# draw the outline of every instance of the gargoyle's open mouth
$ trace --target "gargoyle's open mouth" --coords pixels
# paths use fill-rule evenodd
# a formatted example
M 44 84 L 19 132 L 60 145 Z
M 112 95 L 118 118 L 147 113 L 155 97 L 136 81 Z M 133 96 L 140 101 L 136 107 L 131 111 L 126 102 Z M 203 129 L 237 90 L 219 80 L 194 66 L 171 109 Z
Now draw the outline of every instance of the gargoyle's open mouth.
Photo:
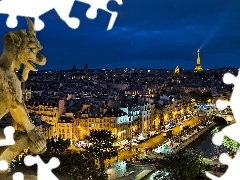
M 36 70 L 37 70 L 36 67 L 36 66 L 32 61 L 28 60 L 27 62 Z

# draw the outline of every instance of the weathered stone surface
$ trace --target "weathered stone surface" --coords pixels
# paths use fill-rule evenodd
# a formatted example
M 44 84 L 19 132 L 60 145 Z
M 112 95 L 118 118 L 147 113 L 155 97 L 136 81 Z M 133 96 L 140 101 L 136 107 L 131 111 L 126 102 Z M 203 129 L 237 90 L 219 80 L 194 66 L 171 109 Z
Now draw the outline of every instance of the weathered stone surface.
M 4 35 L 3 40 L 3 52 L 0 58 L 0 119 L 9 112 L 13 118 L 15 122 L 23 128 L 25 132 L 16 131 L 14 136 L 16 144 L 12 146 L 4 147 L 0 148 L 0 160 L 7 160 L 9 164 L 24 148 L 30 147 L 30 151 L 34 152 L 36 154 L 43 153 L 46 149 L 46 141 L 45 137 L 41 134 L 32 122 L 22 98 L 21 82 L 26 81 L 28 79 L 28 75 L 30 71 L 37 71 L 35 64 L 40 65 L 45 65 L 46 59 L 43 55 L 38 52 L 43 48 L 36 37 L 36 33 L 32 21 L 28 18 L 26 18 L 28 26 L 28 31 L 24 30 L 20 30 L 12 31 Z M 16 71 L 19 70 L 22 64 L 24 65 L 21 81 L 17 78 Z M 4 139 L 5 137 L 0 130 L 0 138 Z

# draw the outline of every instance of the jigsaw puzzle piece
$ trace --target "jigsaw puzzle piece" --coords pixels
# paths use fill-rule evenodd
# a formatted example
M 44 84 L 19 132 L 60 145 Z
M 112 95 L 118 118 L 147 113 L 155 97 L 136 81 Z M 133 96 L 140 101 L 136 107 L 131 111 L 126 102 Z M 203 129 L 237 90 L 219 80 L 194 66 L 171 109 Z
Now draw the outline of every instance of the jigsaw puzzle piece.
M 17 27 L 18 23 L 17 16 L 9 15 L 9 17 L 7 19 L 6 24 L 9 28 L 13 28 Z
M 221 133 L 223 132 L 219 132 L 213 136 L 212 141 L 215 145 L 219 146 L 222 145 L 223 141 L 224 141 L 224 137 L 225 135 Z
M 227 108 L 228 105 L 229 107 L 230 103 L 223 100 L 217 100 L 216 103 L 217 108 L 220 110 L 225 110 L 223 109 Z
M 227 164 L 227 165 L 231 163 L 231 161 L 234 161 L 232 160 L 231 159 L 226 153 L 222 153 L 219 158 L 219 161 L 223 164 Z M 217 180 L 221 179 L 224 180 L 222 179 L 229 180 L 224 178 L 226 177 L 224 175 L 220 177 L 220 178 L 208 172 L 205 172 L 206 176 L 211 179 L 213 180 Z
M 50 161 L 49 162 L 45 164 L 42 160 L 38 155 L 34 157 L 34 156 L 29 155 L 24 158 L 24 162 L 26 166 L 31 166 L 35 164 L 37 164 L 37 168 L 38 180 L 45 180 L 46 177 L 48 177 L 48 179 L 55 180 L 60 180 L 52 173 L 52 169 L 57 168 L 60 164 L 60 163 L 59 159 L 54 157 L 50 159 Z
M 0 160 L 0 171 L 6 171 L 8 169 L 8 165 L 7 161 L 3 160 Z
M 24 176 L 23 173 L 19 172 L 15 172 L 17 173 L 14 173 L 12 177 L 13 177 L 13 180 L 24 180 Z
M 237 78 L 235 78 L 237 77 L 230 73 L 225 73 L 223 77 L 223 81 L 224 83 L 229 85 L 230 84 L 234 84 Z
M 14 10 L 12 6 L 11 8 L 11 4 L 14 3 L 13 0 L 4 0 L 0 1 L 0 14 L 7 14 L 8 16 L 6 23 L 7 26 L 11 28 L 15 28 L 18 24 L 17 15 L 13 10 Z
M 121 0 L 109 0 L 108 4 L 107 5 L 108 10 L 109 10 L 113 12 L 118 12 L 119 6 L 122 5 L 123 5 L 123 1 Z
M 60 164 L 60 162 L 58 158 L 52 157 L 48 163 L 48 164 L 52 169 L 57 168 Z
M 93 0 L 75 0 L 89 5 L 90 5 L 90 7 L 87 11 L 86 14 L 87 18 L 91 19 L 95 19 L 97 16 L 97 12 L 99 9 L 109 13 L 111 14 L 111 19 L 110 17 L 109 23 L 107 29 L 107 30 L 111 30 L 115 22 L 118 15 L 118 13 L 113 11 L 110 11 L 107 6 L 108 6 L 109 1 L 112 1 L 110 0 L 97 0 L 99 1 Z M 123 3 L 122 0 L 113 0 L 115 1 L 120 5 L 124 4 Z
M 238 133 L 235 132 L 238 132 L 240 127 L 239 128 L 238 123 L 233 123 L 235 124 L 232 124 L 224 128 L 219 132 L 213 136 L 212 141 L 214 144 L 219 146 L 223 143 L 224 139 L 225 136 L 229 137 L 229 138 L 234 140 L 238 142 L 239 144 L 240 142 L 240 137 Z
M 55 9 L 58 14 L 63 21 L 65 21 L 68 26 L 74 29 L 78 28 L 80 23 L 80 21 L 78 18 L 70 17 L 69 16 L 74 3 L 74 0 L 41 0 L 34 0 L 4 0 L 0 1 L 0 14 L 8 14 L 9 16 L 6 22 L 7 26 L 11 28 L 15 28 L 18 24 L 17 16 L 27 17 L 34 18 L 34 22 L 35 30 L 38 31 L 42 30 L 44 27 L 44 23 L 39 17 L 49 11 L 53 9 Z
M 3 14 L 7 14 L 9 15 L 7 19 L 6 24 L 9 28 L 15 28 L 18 24 L 17 16 L 28 17 L 34 18 L 35 20 L 36 31 L 37 30 L 41 30 L 44 26 L 44 25 L 43 21 L 39 19 L 39 17 L 54 7 L 51 7 L 53 3 L 50 1 L 48 2 L 46 1 L 48 0 L 37 1 L 21 0 L 3 0 L 1 1 L 0 2 L 0 13 Z M 47 3 L 45 2 L 49 3 L 48 5 L 44 5 Z
M 121 0 L 111 0 L 113 1 L 109 1 L 107 5 L 107 9 L 110 11 L 112 15 L 111 16 L 111 20 L 110 18 L 109 24 L 107 30 L 111 30 L 117 18 L 118 14 L 116 11 L 113 11 L 109 10 L 108 5 L 110 2 L 115 2 L 119 5 L 122 5 L 123 3 L 123 1 Z
M 206 176 L 212 180 L 219 180 L 220 178 L 208 172 L 205 172 Z
M 229 164 L 231 161 L 231 159 L 228 154 L 224 153 L 222 153 L 219 157 L 219 161 L 223 164 Z
M 74 4 L 75 0 L 57 0 L 56 4 L 55 5 L 55 9 L 59 16 L 69 27 L 73 29 L 77 29 L 78 28 L 80 24 L 80 20 L 77 18 L 73 17 L 69 17 L 71 11 Z
M 15 131 L 13 127 L 12 126 L 8 126 L 4 128 L 4 133 L 5 139 L 0 139 L 0 146 L 7 146 L 14 145 L 15 143 L 13 136 Z

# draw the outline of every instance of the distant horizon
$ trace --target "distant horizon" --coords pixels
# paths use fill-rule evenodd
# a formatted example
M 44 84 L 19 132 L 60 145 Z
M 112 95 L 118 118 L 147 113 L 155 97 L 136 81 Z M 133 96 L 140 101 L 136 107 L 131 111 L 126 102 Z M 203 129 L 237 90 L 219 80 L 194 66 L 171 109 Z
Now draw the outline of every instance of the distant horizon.
M 135 68 L 129 67 L 126 69 L 132 69 L 136 70 L 134 69 L 141 70 L 139 69 L 150 70 L 173 70 L 177 67 L 171 69 L 169 68 Z M 40 69 L 37 71 L 70 71 L 73 69 L 71 68 L 67 69 Z M 100 71 L 115 69 L 125 69 L 127 68 L 122 68 L 116 67 L 114 68 L 88 68 L 88 70 L 102 70 Z M 202 70 L 204 71 L 209 70 L 224 69 L 239 69 L 235 67 L 221 67 L 219 68 L 207 68 Z M 193 69 L 189 69 L 181 68 L 181 66 L 177 66 L 180 68 L 185 71 L 190 71 L 192 70 L 193 72 L 194 68 Z M 80 69 L 76 68 L 76 71 L 83 70 L 84 70 L 84 68 Z

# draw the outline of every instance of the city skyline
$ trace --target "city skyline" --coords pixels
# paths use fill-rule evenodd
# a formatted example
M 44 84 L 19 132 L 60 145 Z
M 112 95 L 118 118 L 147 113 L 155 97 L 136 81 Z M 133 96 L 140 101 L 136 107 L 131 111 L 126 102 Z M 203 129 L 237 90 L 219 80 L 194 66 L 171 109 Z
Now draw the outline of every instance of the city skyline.
M 238 17 L 240 17 L 240 1 L 230 1 L 232 2 L 198 0 L 193 2 L 185 0 L 178 1 L 174 0 L 166 1 L 160 1 L 154 0 L 147 3 L 142 0 L 133 0 L 129 1 L 123 0 L 123 5 L 119 6 L 114 2 L 109 3 L 109 9 L 116 10 L 119 14 L 112 30 L 106 31 L 110 16 L 109 14 L 102 11 L 98 11 L 98 17 L 94 20 L 87 19 L 85 15 L 88 6 L 79 2 L 75 2 L 70 17 L 77 17 L 81 20 L 80 27 L 75 30 L 69 28 L 58 16 L 55 11 L 51 11 L 40 17 L 45 23 L 45 27 L 42 31 L 37 32 L 37 36 L 44 48 L 41 52 L 47 57 L 47 64 L 38 70 L 53 69 L 60 70 L 71 69 L 73 65 L 77 65 L 77 69 L 82 69 L 84 64 L 88 64 L 90 69 L 133 68 L 158 69 L 173 69 L 178 66 L 184 69 L 194 69 L 196 65 L 197 51 L 200 47 L 201 59 L 201 64 L 203 69 L 209 69 L 225 67 L 240 67 L 240 63 L 239 59 L 240 55 L 239 49 L 240 45 L 240 27 L 238 24 Z M 1 38 L 6 32 L 14 30 L 6 27 L 6 23 L 7 15 L 0 14 L 1 29 L 0 32 Z M 28 27 L 27 26 L 24 18 L 18 17 L 19 24 L 15 29 L 20 29 Z M 2 43 L 0 47 L 2 54 Z

